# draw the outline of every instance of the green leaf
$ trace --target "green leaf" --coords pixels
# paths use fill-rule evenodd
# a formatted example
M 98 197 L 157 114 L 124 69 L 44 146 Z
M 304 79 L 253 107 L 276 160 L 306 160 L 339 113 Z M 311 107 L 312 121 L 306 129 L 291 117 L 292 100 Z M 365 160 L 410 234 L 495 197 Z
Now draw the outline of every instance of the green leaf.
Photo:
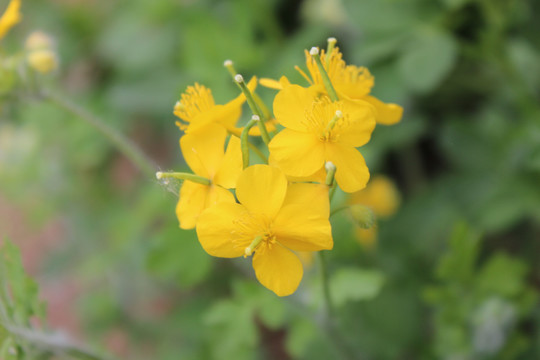
M 479 250 L 480 241 L 480 237 L 475 233 L 464 223 L 460 223 L 455 226 L 454 231 L 450 239 L 450 250 L 441 258 L 439 266 L 436 273 L 440 279 L 449 280 L 454 280 L 458 282 L 464 282 L 469 281 L 472 277 Z
M 528 271 L 527 265 L 521 260 L 513 258 L 504 253 L 497 253 L 491 257 L 487 263 L 483 266 L 478 275 L 477 280 L 477 286 L 480 291 L 488 294 L 493 293 L 499 294 L 503 296 L 512 297 L 516 296 L 525 290 L 525 276 Z
M 402 77 L 411 90 L 421 93 L 429 92 L 438 86 L 447 74 L 452 70 L 458 54 L 458 47 L 454 38 L 448 33 L 435 29 L 427 29 L 416 34 L 416 38 L 407 46 L 402 57 L 399 60 L 398 67 Z
M 296 320 L 291 324 L 286 341 L 286 347 L 288 351 L 293 357 L 298 358 L 302 357 L 312 341 L 317 337 L 317 333 L 315 328 L 312 322 L 307 319 L 304 318 Z
M 212 259 L 201 247 L 197 239 L 194 231 L 187 231 L 181 230 L 175 226 L 164 228 L 156 239 L 156 243 L 149 253 L 147 260 L 147 265 L 150 271 L 162 278 L 175 281 L 181 288 L 188 288 L 198 284 L 205 279 L 211 269 Z
M 349 268 L 341 268 L 333 275 L 330 281 L 330 287 L 331 295 L 336 306 L 341 306 L 350 301 L 370 300 L 378 295 L 385 281 L 384 275 L 380 272 L 375 270 L 365 270 L 351 267 Z

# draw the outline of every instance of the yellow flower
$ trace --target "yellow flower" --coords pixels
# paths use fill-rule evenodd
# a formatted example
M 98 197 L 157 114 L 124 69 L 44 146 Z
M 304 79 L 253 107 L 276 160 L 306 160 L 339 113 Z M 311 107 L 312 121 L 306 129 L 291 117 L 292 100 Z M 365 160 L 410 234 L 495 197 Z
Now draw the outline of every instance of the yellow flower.
M 176 213 L 182 229 L 191 229 L 195 227 L 199 216 L 204 209 L 221 202 L 235 203 L 234 195 L 228 189 L 236 187 L 236 181 L 242 170 L 242 158 L 239 139 L 231 136 L 226 152 L 224 148 L 227 133 L 224 128 L 215 124 L 211 124 L 206 127 L 204 132 L 186 135 L 181 138 L 180 145 L 185 161 L 195 174 L 210 180 L 210 185 L 205 185 L 185 180 L 181 188 L 179 199 L 176 209 Z
M 349 200 L 349 204 L 360 204 L 366 206 L 372 210 L 374 215 L 378 218 L 384 218 L 389 217 L 395 213 L 400 204 L 400 195 L 398 190 L 394 183 L 388 178 L 379 175 L 372 179 L 364 190 L 351 194 Z M 369 250 L 374 250 L 377 240 L 377 225 L 376 223 L 371 227 L 366 229 L 356 225 L 354 231 L 355 236 L 358 242 L 365 248 Z
M 345 98 L 334 103 L 325 95 L 318 96 L 314 88 L 304 88 L 297 85 L 291 85 L 286 87 L 277 94 L 274 100 L 274 114 L 279 123 L 286 128 L 274 137 L 269 145 L 272 158 L 288 176 L 299 177 L 305 177 L 310 176 L 323 168 L 326 161 L 330 161 L 337 167 L 336 180 L 341 189 L 346 192 L 354 192 L 364 188 L 369 178 L 369 172 L 363 157 L 355 148 L 367 143 L 375 126 L 374 109 L 370 104 L 361 100 L 353 100 Z
M 349 199 L 349 203 L 354 204 L 361 204 L 370 208 L 377 217 L 383 218 L 388 217 L 394 214 L 399 206 L 400 202 L 400 194 L 395 184 L 389 179 L 380 175 L 372 179 L 364 190 L 351 194 Z
M 21 16 L 20 12 L 21 2 L 20 0 L 11 0 L 6 9 L 4 13 L 0 18 L 0 39 L 2 39 L 9 30 L 21 20 Z
M 374 78 L 367 68 L 346 64 L 338 47 L 332 49 L 328 63 L 326 60 L 326 55 L 324 50 L 321 51 L 320 57 L 334 88 L 340 97 L 355 99 L 361 99 L 370 103 L 377 109 L 376 120 L 378 124 L 391 125 L 400 121 L 402 117 L 403 108 L 397 104 L 385 103 L 370 95 L 371 90 L 374 85 Z M 306 65 L 311 78 L 305 75 L 301 70 L 297 69 L 306 79 L 315 88 L 322 92 L 326 92 L 320 72 L 312 55 L 306 49 Z
M 403 113 L 403 108 L 396 104 L 384 103 L 370 94 L 371 90 L 374 85 L 374 78 L 367 68 L 346 64 L 338 47 L 334 47 L 328 62 L 326 60 L 326 55 L 323 49 L 320 55 L 315 55 L 321 57 L 321 61 L 327 72 L 333 86 L 340 98 L 359 99 L 369 102 L 374 106 L 377 112 L 376 117 L 376 122 L 385 125 L 391 125 L 400 121 Z M 306 64 L 310 77 L 298 67 L 295 67 L 317 93 L 326 93 L 326 91 L 320 72 L 312 55 L 305 49 Z M 260 79 L 260 84 L 266 87 L 278 90 L 285 88 L 290 84 L 289 80 L 285 77 L 281 77 L 278 81 L 272 79 L 264 78 Z
M 221 203 L 209 208 L 201 214 L 197 226 L 198 238 L 204 250 L 213 256 L 231 258 L 250 255 L 254 252 L 252 264 L 257 278 L 263 285 L 280 296 L 290 295 L 296 290 L 303 276 L 303 267 L 298 257 L 291 251 L 316 251 L 333 248 L 329 218 L 328 186 L 316 184 L 288 184 L 284 173 L 277 168 L 267 165 L 254 165 L 245 169 L 239 177 L 236 189 L 236 195 L 240 203 Z
M 199 131 L 204 128 L 209 124 L 216 123 L 221 125 L 231 133 L 239 136 L 243 128 L 237 128 L 236 124 L 241 115 L 242 106 L 246 99 L 242 93 L 237 97 L 224 105 L 215 104 L 214 98 L 210 89 L 195 82 L 195 85 L 187 88 L 186 92 L 181 95 L 181 99 L 175 104 L 174 110 L 174 114 L 183 121 L 176 121 L 176 125 L 187 134 Z M 249 82 L 247 86 L 252 92 L 256 89 L 257 80 L 254 76 Z M 260 136 L 260 132 L 256 126 L 250 130 L 249 134 Z M 267 123 L 269 131 L 275 130 L 275 125 L 271 122 Z

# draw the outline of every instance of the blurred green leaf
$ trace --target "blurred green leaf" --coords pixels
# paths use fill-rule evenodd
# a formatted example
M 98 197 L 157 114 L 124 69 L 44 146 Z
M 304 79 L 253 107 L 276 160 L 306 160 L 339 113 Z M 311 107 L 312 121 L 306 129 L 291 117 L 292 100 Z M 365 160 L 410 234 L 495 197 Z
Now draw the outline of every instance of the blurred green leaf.
M 330 279 L 330 289 L 335 306 L 341 306 L 350 301 L 370 300 L 378 295 L 384 283 L 385 279 L 384 275 L 380 272 L 375 270 L 366 270 L 348 267 L 338 269 Z
M 398 61 L 398 66 L 402 77 L 410 89 L 420 93 L 424 93 L 434 89 L 442 82 L 445 77 L 452 69 L 457 58 L 458 52 L 458 47 L 456 42 L 452 35 L 441 30 L 421 28 L 405 48 L 403 54 Z
M 521 260 L 513 258 L 504 253 L 497 253 L 489 259 L 487 263 L 483 265 L 478 275 L 477 282 L 478 291 L 486 293 L 493 293 L 508 297 L 515 297 L 525 289 L 525 276 L 528 270 L 527 265 Z
M 480 237 L 475 233 L 463 222 L 455 226 L 454 231 L 450 239 L 450 249 L 441 259 L 437 271 L 437 275 L 440 279 L 454 281 L 461 283 L 471 281 L 474 273 L 477 258 L 480 248 Z
M 312 341 L 316 338 L 317 334 L 315 328 L 310 320 L 302 318 L 296 320 L 291 323 L 286 341 L 286 347 L 289 352 L 293 357 L 298 358 L 304 355 L 305 351 Z
M 199 284 L 209 273 L 212 263 L 212 258 L 203 250 L 198 241 L 196 236 L 195 231 L 186 231 L 180 229 L 175 225 L 166 227 L 158 234 L 154 240 L 154 244 L 148 254 L 147 263 L 148 269 L 155 274 L 165 279 L 173 281 L 182 288 L 188 288 Z

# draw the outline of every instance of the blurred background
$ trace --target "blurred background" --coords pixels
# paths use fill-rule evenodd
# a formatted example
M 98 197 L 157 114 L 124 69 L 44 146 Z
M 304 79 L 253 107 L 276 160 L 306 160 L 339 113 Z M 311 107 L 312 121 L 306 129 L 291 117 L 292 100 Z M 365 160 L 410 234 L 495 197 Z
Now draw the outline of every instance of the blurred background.
M 540 308 L 537 295 L 540 284 L 540 35 L 540 3 L 536 1 L 486 0 L 232 0 L 161 0 L 145 1 L 23 0 L 23 21 L 2 40 L 3 54 L 20 53 L 27 35 L 39 29 L 54 38 L 60 62 L 56 73 L 38 78 L 41 83 L 86 108 L 135 141 L 161 170 L 188 171 L 178 148 L 179 131 L 174 124 L 173 106 L 187 86 L 198 82 L 211 88 L 218 104 L 228 101 L 239 94 L 222 64 L 228 58 L 244 76 L 279 78 L 282 74 L 303 85 L 293 65 L 305 66 L 304 49 L 325 45 L 328 36 L 335 36 L 348 64 L 367 66 L 376 78 L 373 93 L 383 101 L 400 104 L 406 109 L 401 124 L 377 127 L 369 144 L 361 149 L 373 175 L 383 174 L 395 185 L 401 201 L 394 214 L 377 220 L 376 233 L 363 242 L 346 212 L 332 217 L 335 249 L 328 253 L 341 340 L 364 359 L 540 359 Z M 138 169 L 93 128 L 50 103 L 12 91 L 0 97 L 0 238 L 7 237 L 21 248 L 25 269 L 39 282 L 42 299 L 48 303 L 48 327 L 124 359 L 330 359 L 340 353 L 323 329 L 314 325 L 322 316 L 318 263 L 308 264 L 299 292 L 281 300 L 255 282 L 248 262 L 213 259 L 200 248 L 194 231 L 181 231 L 174 213 L 177 186 L 165 187 Z M 270 102 L 275 92 L 259 87 L 260 96 Z

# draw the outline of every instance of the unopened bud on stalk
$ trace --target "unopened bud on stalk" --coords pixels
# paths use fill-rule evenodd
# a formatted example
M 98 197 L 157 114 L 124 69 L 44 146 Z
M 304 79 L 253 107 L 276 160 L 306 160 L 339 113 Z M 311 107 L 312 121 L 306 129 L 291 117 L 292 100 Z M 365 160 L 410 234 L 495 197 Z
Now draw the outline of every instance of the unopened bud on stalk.
M 30 52 L 27 56 L 27 61 L 31 68 L 43 74 L 49 73 L 55 70 L 58 66 L 58 60 L 55 52 L 51 50 L 43 49 L 45 50 L 38 50 Z
M 350 206 L 349 210 L 351 215 L 355 222 L 358 226 L 364 229 L 368 229 L 372 227 L 375 221 L 375 216 L 372 210 L 368 207 L 364 205 L 359 204 L 355 204 Z
M 240 83 L 244 83 L 244 79 L 242 75 L 240 74 L 236 74 L 234 78 L 235 81 L 240 84 Z
M 27 61 L 30 67 L 36 71 L 45 74 L 54 71 L 58 66 L 58 60 L 56 52 L 54 48 L 54 41 L 50 36 L 40 31 L 35 31 L 27 39 L 25 45 L 27 52 Z

